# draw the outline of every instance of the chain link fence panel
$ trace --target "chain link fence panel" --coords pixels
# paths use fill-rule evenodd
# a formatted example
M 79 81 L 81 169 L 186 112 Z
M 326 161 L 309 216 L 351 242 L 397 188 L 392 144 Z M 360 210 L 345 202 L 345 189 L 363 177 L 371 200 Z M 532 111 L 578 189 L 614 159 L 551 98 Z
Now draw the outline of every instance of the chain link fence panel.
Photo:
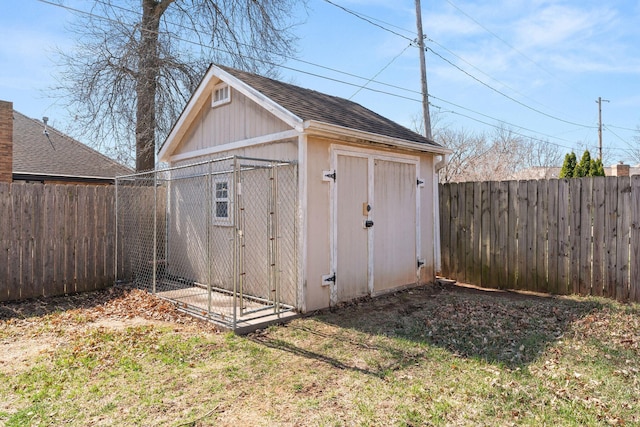
M 297 288 L 297 167 L 296 163 L 234 156 L 183 166 L 116 178 L 117 242 L 120 256 L 116 261 L 117 280 L 130 282 L 159 296 L 174 301 L 182 309 L 234 330 L 239 323 L 296 310 L 298 301 Z

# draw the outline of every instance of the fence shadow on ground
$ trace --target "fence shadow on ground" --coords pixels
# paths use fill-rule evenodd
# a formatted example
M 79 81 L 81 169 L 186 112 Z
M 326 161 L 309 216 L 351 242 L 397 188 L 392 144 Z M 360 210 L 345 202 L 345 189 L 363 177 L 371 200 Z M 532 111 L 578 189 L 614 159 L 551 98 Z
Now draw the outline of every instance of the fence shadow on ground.
M 381 361 L 377 366 L 360 367 L 338 353 L 317 348 L 312 350 L 267 337 L 259 337 L 254 340 L 270 347 L 323 361 L 344 369 L 350 369 L 383 377 L 386 372 L 416 363 L 435 347 L 443 349 L 457 357 L 482 360 L 492 364 L 513 368 L 531 363 L 543 353 L 547 347 L 571 332 L 572 324 L 577 320 L 603 307 L 605 303 L 594 300 L 580 300 L 548 296 L 527 295 L 511 292 L 486 290 L 448 284 L 435 287 L 423 287 L 347 305 L 333 311 L 318 314 L 315 319 L 336 331 L 335 327 L 356 333 L 337 331 L 339 337 L 306 328 L 303 333 L 316 335 L 318 340 L 325 340 L 325 348 L 331 347 L 327 340 L 333 339 L 336 346 L 348 345 L 355 354 L 359 347 Z

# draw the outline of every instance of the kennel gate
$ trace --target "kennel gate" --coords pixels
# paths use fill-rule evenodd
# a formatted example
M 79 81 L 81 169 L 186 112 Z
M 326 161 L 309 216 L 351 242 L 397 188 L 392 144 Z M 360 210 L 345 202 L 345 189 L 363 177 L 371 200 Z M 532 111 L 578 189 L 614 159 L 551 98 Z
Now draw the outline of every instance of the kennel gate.
M 298 301 L 296 228 L 297 194 L 297 165 L 292 162 L 234 156 L 116 178 L 116 277 L 119 281 L 132 283 L 161 297 L 175 302 L 180 309 L 235 330 L 244 324 L 294 311 Z

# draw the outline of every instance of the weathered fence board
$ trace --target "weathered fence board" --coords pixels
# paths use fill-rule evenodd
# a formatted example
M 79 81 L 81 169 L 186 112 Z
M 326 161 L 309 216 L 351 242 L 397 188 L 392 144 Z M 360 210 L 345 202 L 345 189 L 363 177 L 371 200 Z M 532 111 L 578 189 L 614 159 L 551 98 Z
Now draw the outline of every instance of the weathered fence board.
M 508 251 L 507 241 L 508 242 L 508 182 L 500 182 L 498 189 L 498 220 L 497 231 L 498 235 L 497 240 L 497 250 L 495 251 L 496 263 L 500 263 L 500 258 L 504 258 Z M 501 269 L 498 269 L 498 280 L 497 287 L 500 288 L 504 287 L 507 283 L 508 271 L 506 263 Z
M 569 256 L 570 252 L 569 239 L 570 222 L 569 197 L 569 180 L 563 179 L 558 182 L 558 271 L 557 294 L 564 294 L 569 293 L 568 286 L 570 276 L 569 265 Z
M 507 288 L 554 293 L 605 296 L 624 301 L 640 301 L 640 176 L 550 180 L 443 184 L 440 189 L 441 203 L 442 256 L 445 276 L 484 287 Z
M 608 176 L 605 180 L 605 247 L 606 258 L 605 269 L 605 279 L 604 296 L 612 298 L 615 298 L 616 278 L 617 268 L 616 264 L 617 258 L 616 254 L 617 230 L 617 178 Z
M 10 247 L 8 264 L 10 269 L 8 280 L 8 299 L 21 299 L 21 293 L 22 259 L 21 241 L 22 223 L 15 220 L 15 218 L 21 218 L 22 195 L 24 184 L 12 186 L 10 195 L 12 206 L 12 216 L 9 222 Z
M 66 273 L 65 250 L 65 242 L 66 238 L 65 227 L 65 201 L 66 190 L 64 186 L 53 186 L 54 198 L 54 205 L 53 209 L 55 213 L 55 231 L 53 235 L 54 244 L 54 282 L 52 291 L 56 294 L 63 294 L 66 290 Z
M 581 193 L 580 212 L 581 232 L 579 233 L 580 245 L 580 252 L 581 264 L 579 274 L 579 287 L 576 293 L 587 296 L 590 292 L 592 265 L 591 261 L 592 255 L 592 246 L 591 242 L 592 230 L 592 208 L 593 186 L 593 178 L 585 178 L 580 180 L 582 183 Z
M 458 186 L 458 215 L 459 225 L 457 246 L 460 257 L 458 264 L 457 273 L 458 280 L 462 281 L 466 281 L 466 258 L 471 256 L 466 254 L 470 248 L 468 240 L 469 239 L 468 232 L 468 226 L 469 218 L 467 214 L 466 195 L 466 186 L 462 184 Z
M 547 181 L 539 181 L 537 194 L 538 198 L 536 220 L 536 268 L 537 272 L 536 277 L 537 286 L 536 289 L 540 292 L 548 292 L 548 280 L 546 256 L 547 246 L 548 211 L 548 206 Z
M 472 206 L 473 212 L 470 213 L 472 220 L 472 246 L 473 260 L 471 261 L 472 271 L 472 280 L 476 283 L 481 283 L 482 279 L 482 264 L 474 261 L 480 256 L 481 240 L 481 222 L 482 218 L 481 215 L 475 215 L 475 212 L 480 212 L 482 207 L 481 190 L 481 185 L 480 181 L 475 183 L 468 183 L 469 190 L 473 193 L 472 202 Z
M 630 214 L 625 214 L 630 212 L 631 208 L 631 189 L 629 177 L 619 177 L 618 182 L 617 230 L 616 253 L 616 264 L 617 268 L 616 275 L 616 293 L 615 298 L 620 301 L 627 301 L 629 297 L 629 264 L 630 244 L 629 240 L 630 230 Z
M 489 286 L 489 268 L 490 256 L 491 234 L 491 220 L 490 197 L 490 182 L 483 182 L 480 184 L 481 200 L 481 229 L 479 230 L 481 238 L 481 242 L 480 246 L 481 252 L 481 282 L 483 286 Z
M 559 253 L 558 216 L 558 180 L 549 180 L 547 188 L 548 207 L 547 216 L 548 218 L 547 223 L 548 227 L 547 234 L 547 248 L 548 284 L 547 291 L 551 293 L 558 293 L 558 275 Z
M 10 184 L 4 183 L 0 183 L 0 277 L 8 281 L 10 276 L 9 253 L 11 248 L 10 243 L 11 211 Z M 9 298 L 9 286 L 4 287 L 0 287 L 0 300 L 4 300 Z
M 640 301 L 640 175 L 631 176 L 630 194 L 631 205 L 630 226 L 630 292 L 629 299 L 633 301 Z
M 440 222 L 441 259 L 441 273 L 450 278 L 450 256 L 451 252 L 450 243 L 450 231 L 449 224 L 445 222 Z M 438 185 L 440 209 L 440 218 L 451 213 L 451 186 L 441 186 L 443 185 L 439 186 Z
M 515 238 L 517 231 L 517 214 L 518 210 L 517 199 L 517 193 L 518 185 L 517 181 L 509 181 L 507 187 L 507 195 L 508 203 L 507 216 L 508 214 L 507 223 L 508 230 L 506 234 L 507 238 L 507 253 L 504 259 L 507 261 L 507 274 L 506 283 L 501 285 L 501 287 L 505 287 L 517 282 L 517 239 Z
M 454 183 L 451 187 L 451 207 L 450 238 L 451 259 L 450 272 L 452 278 L 457 281 L 460 262 L 460 255 L 458 252 L 458 240 L 460 237 L 460 233 L 458 228 L 458 224 L 460 221 L 458 217 L 459 212 L 458 189 L 459 185 Z
M 605 228 L 605 178 L 599 177 L 593 180 L 593 235 L 592 280 L 592 294 L 596 296 L 602 296 L 604 291 L 604 264 L 605 242 L 605 236 L 604 232 Z
M 474 268 L 475 265 L 474 260 L 474 238 L 475 228 L 473 220 L 474 208 L 474 196 L 473 185 L 466 185 L 464 193 L 465 213 L 465 222 L 469 225 L 465 231 L 466 232 L 465 247 L 465 275 L 464 273 L 465 280 L 469 281 L 475 275 Z
M 96 289 L 113 283 L 115 279 L 113 260 L 115 255 L 115 229 L 114 188 L 109 186 L 90 186 L 20 183 L 0 184 L 0 276 L 0 301 L 46 296 Z
M 570 232 L 569 236 L 570 240 L 570 279 L 569 292 L 575 294 L 579 294 L 579 283 L 581 264 L 580 252 L 581 234 L 581 202 L 582 180 L 578 179 L 573 179 L 569 181 L 570 221 Z
M 516 234 L 518 240 L 517 263 L 517 279 L 515 285 L 515 289 L 527 289 L 527 250 L 528 247 L 526 243 L 527 229 L 528 222 L 527 221 L 528 206 L 527 181 L 520 181 L 517 189 L 518 209 L 518 218 Z

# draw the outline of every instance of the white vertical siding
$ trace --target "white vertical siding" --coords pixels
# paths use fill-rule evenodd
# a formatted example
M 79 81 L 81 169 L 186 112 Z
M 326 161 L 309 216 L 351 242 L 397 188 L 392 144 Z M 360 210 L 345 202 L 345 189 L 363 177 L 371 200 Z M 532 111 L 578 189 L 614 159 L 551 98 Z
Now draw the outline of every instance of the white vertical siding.
M 210 100 L 204 104 L 202 110 L 192 124 L 184 140 L 171 155 L 176 155 L 237 141 L 240 141 L 291 129 L 288 125 L 237 91 L 232 90 L 231 97 L 231 102 L 214 108 L 210 108 Z

